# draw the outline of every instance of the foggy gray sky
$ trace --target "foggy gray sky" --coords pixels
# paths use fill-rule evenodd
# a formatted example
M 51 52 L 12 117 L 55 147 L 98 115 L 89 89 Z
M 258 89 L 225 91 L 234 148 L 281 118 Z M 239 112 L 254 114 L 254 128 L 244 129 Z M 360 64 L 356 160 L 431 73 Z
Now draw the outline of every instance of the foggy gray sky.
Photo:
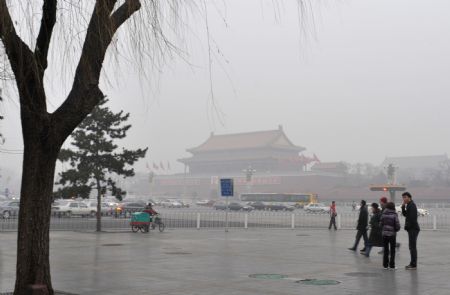
M 316 154 L 323 161 L 337 161 L 381 163 L 385 156 L 398 156 L 440 154 L 450 151 L 449 123 L 450 65 L 450 2 L 446 0 L 405 0 L 311 1 L 314 18 L 309 15 L 308 38 L 302 38 L 295 1 L 286 1 L 281 5 L 279 20 L 271 1 L 249 0 L 230 0 L 226 1 L 209 1 L 208 15 L 212 49 L 215 55 L 212 65 L 213 93 L 225 124 L 220 124 L 210 106 L 209 96 L 208 53 L 204 20 L 191 21 L 189 25 L 192 32 L 186 35 L 190 65 L 178 58 L 169 62 L 159 77 L 154 79 L 159 85 L 142 85 L 143 95 L 136 75 L 131 72 L 117 84 L 102 87 L 115 110 L 123 109 L 131 113 L 132 128 L 123 144 L 129 147 L 149 147 L 147 162 L 171 162 L 173 170 L 182 171 L 182 166 L 174 161 L 187 155 L 185 149 L 202 143 L 212 131 L 219 134 L 275 129 L 281 124 L 293 143 L 307 148 L 306 155 Z M 5 116 L 1 129 L 7 140 L 2 149 L 22 149 L 18 106 L 16 97 L 7 99 L 1 108 Z M 1 167 L 18 170 L 21 165 L 21 156 L 0 153 Z M 145 171 L 145 160 L 137 165 L 137 170 Z M 218 14 L 217 9 L 224 15 L 225 21 Z

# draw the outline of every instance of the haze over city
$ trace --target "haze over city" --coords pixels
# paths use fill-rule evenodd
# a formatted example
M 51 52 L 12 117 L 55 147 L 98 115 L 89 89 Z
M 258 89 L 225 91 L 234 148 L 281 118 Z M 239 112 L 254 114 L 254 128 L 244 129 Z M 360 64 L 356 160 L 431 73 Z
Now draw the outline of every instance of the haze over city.
M 188 53 L 187 61 L 175 56 L 153 77 L 142 86 L 137 74 L 125 66 L 121 67 L 122 77 L 104 85 L 105 92 L 110 99 L 109 105 L 115 110 L 130 112 L 132 127 L 127 138 L 121 143 L 128 147 L 150 147 L 146 157 L 136 165 L 136 171 L 146 171 L 146 163 L 170 163 L 173 172 L 183 172 L 183 165 L 176 160 L 187 156 L 186 149 L 197 146 L 206 140 L 211 132 L 222 134 L 277 129 L 281 124 L 292 143 L 306 148 L 305 155 L 315 154 L 323 161 L 369 162 L 379 165 L 386 156 L 403 156 L 444 154 L 450 151 L 450 137 L 446 136 L 450 120 L 448 115 L 450 87 L 448 80 L 450 72 L 450 3 L 446 1 L 328 1 L 310 1 L 303 18 L 299 16 L 298 7 L 294 0 L 274 4 L 270 1 L 234 1 L 207 3 L 208 26 L 203 19 L 189 19 L 187 23 L 185 47 Z M 5 118 L 0 124 L 5 140 L 0 156 L 3 178 L 11 177 L 17 192 L 21 168 L 21 154 L 11 154 L 6 151 L 22 151 L 18 98 L 14 91 L 3 91 L 3 100 L 0 109 Z M 68 87 L 54 82 L 48 87 L 51 110 L 60 104 Z M 210 35 L 212 81 L 210 85 L 207 27 Z M 210 96 L 211 85 L 217 110 L 213 108 Z M 106 72 L 112 73 L 113 67 L 108 63 Z

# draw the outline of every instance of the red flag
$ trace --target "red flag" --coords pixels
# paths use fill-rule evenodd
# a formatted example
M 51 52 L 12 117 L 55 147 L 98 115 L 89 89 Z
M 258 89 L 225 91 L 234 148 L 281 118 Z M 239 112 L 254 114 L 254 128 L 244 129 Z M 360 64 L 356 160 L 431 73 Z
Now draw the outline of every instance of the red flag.
M 163 170 L 165 170 L 162 160 L 160 163 L 160 168 Z
M 153 167 L 156 171 L 157 170 L 159 169 L 158 165 L 154 162 L 153 163 Z

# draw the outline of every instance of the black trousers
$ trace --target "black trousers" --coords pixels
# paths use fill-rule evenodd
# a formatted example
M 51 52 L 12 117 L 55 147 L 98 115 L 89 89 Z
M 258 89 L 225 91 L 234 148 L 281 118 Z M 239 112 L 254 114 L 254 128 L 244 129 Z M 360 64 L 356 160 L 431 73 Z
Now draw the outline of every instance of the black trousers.
M 388 268 L 386 267 L 395 268 L 395 262 L 396 242 L 396 237 L 395 235 L 393 236 L 383 236 L 384 257 L 383 258 L 383 267 Z
M 361 238 L 362 237 L 363 237 L 364 243 L 364 247 L 368 244 L 368 240 L 367 231 L 366 229 L 362 230 L 358 230 L 355 239 L 355 243 L 353 247 L 351 248 L 356 249 L 358 245 Z
M 329 228 L 330 230 L 333 224 L 335 230 L 337 230 L 336 221 L 336 216 L 334 215 L 332 215 L 330 219 Z
M 410 265 L 416 267 L 417 265 L 417 240 L 419 232 L 419 230 L 408 230 L 409 246 L 410 254 L 411 258 Z

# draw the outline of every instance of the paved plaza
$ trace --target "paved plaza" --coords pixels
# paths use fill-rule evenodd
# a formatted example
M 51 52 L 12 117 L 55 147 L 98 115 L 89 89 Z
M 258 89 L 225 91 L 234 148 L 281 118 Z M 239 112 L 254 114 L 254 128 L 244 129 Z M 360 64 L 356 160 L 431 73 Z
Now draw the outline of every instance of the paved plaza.
M 418 242 L 419 262 L 418 271 L 407 271 L 402 268 L 410 262 L 406 233 L 402 230 L 398 236 L 402 245 L 396 259 L 398 270 L 392 271 L 382 270 L 381 255 L 377 254 L 379 248 L 375 248 L 370 259 L 346 249 L 353 243 L 355 231 L 350 230 L 330 231 L 323 229 L 308 230 L 268 229 L 249 230 L 235 229 L 226 233 L 221 230 L 203 230 L 185 229 L 160 232 L 141 233 L 119 232 L 98 234 L 89 232 L 51 232 L 51 254 L 52 274 L 55 289 L 76 294 L 121 294 L 184 295 L 239 295 L 274 294 L 280 295 L 309 294 L 450 294 L 450 233 L 446 231 L 421 231 Z M 12 290 L 14 281 L 16 236 L 15 232 L 2 232 L 0 236 L 0 293 Z M 305 279 L 316 279 L 326 283 L 339 283 L 335 285 L 308 285 L 311 281 L 297 282 Z M 258 276 L 264 274 L 276 274 L 281 276 Z

